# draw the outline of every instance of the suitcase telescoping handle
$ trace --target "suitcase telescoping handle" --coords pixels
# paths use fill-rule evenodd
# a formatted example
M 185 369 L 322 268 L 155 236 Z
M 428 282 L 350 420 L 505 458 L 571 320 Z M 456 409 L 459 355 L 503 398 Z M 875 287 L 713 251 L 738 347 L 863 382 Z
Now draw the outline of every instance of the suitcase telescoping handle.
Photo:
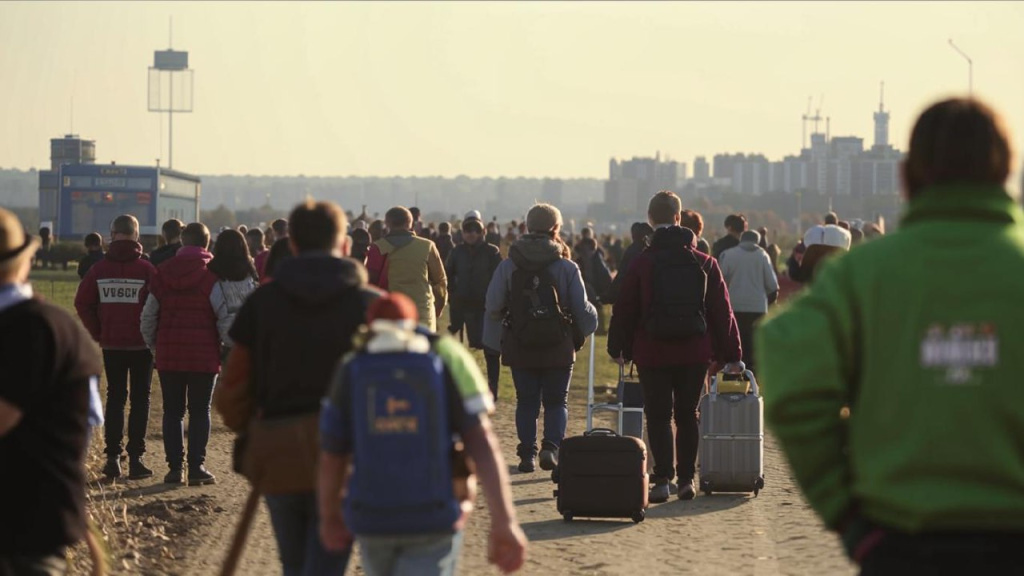
M 759 388 L 755 376 L 751 370 L 746 370 L 742 373 L 745 380 L 749 381 L 751 385 L 751 393 L 755 396 L 760 396 Z M 712 379 L 710 390 L 710 395 L 717 395 L 718 393 L 717 389 L 718 385 L 719 375 L 716 374 Z
M 608 428 L 595 428 L 591 430 L 584 433 L 585 436 L 619 436 L 615 431 Z

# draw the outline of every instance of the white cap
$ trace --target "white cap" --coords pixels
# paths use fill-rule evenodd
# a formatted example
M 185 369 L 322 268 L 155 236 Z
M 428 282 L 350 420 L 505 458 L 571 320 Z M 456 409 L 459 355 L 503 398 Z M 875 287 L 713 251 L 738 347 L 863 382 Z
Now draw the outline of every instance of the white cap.
M 828 224 L 830 225 L 816 225 L 807 230 L 804 236 L 804 244 L 808 248 L 814 245 L 822 245 L 840 248 L 840 249 L 849 251 L 851 244 L 851 236 L 850 232 L 836 225 Z
M 368 227 L 365 221 L 361 219 L 357 219 L 353 224 L 353 229 L 360 229 L 364 230 L 368 229 Z
M 480 212 L 476 210 L 471 210 L 464 215 L 463 220 L 475 219 L 482 222 L 482 216 Z

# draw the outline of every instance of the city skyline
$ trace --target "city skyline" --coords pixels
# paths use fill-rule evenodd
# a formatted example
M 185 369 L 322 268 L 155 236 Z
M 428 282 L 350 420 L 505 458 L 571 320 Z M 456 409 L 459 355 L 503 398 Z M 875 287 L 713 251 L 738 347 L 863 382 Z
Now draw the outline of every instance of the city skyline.
M 13 79 L 0 102 L 9 127 L 0 133 L 0 167 L 27 169 L 47 166 L 47 141 L 71 131 L 71 102 L 74 98 L 74 132 L 99 143 L 98 161 L 149 165 L 166 156 L 167 120 L 146 111 L 146 72 L 154 51 L 168 48 L 168 17 L 174 17 L 173 48 L 189 51 L 195 75 L 195 112 L 175 121 L 175 168 L 198 174 L 432 176 L 602 178 L 609 159 L 655 154 L 686 162 L 724 152 L 753 152 L 778 160 L 799 150 L 808 98 L 831 120 L 831 135 L 870 138 L 879 80 L 886 82 L 886 109 L 891 111 L 890 143 L 904 149 L 911 123 L 923 107 L 940 97 L 967 92 L 967 65 L 946 43 L 950 36 L 974 58 L 974 92 L 1004 114 L 1019 151 L 1024 121 L 1024 78 L 1013 55 L 1024 53 L 1024 40 L 1014 33 L 1024 22 L 1024 6 L 1001 3 L 806 4 L 807 3 L 572 3 L 286 4 L 0 4 L 0 77 Z

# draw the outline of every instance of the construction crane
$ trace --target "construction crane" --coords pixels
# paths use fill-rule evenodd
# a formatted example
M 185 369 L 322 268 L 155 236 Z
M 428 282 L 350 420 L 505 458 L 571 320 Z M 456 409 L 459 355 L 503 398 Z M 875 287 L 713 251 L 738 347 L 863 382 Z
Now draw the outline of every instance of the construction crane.
M 804 146 L 806 149 L 806 126 L 808 121 L 813 122 L 814 124 L 812 134 L 818 133 L 819 122 L 824 119 L 820 114 L 824 98 L 823 93 L 819 99 L 818 105 L 815 111 L 815 115 L 811 117 L 810 113 L 811 97 L 808 100 L 808 110 L 803 116 L 804 126 L 803 124 L 804 132 Z
M 801 149 L 806 148 L 807 144 L 807 137 L 806 133 L 807 127 L 807 122 L 811 119 L 810 112 L 811 112 L 812 96 L 808 97 L 807 109 L 805 113 L 802 117 L 802 142 Z

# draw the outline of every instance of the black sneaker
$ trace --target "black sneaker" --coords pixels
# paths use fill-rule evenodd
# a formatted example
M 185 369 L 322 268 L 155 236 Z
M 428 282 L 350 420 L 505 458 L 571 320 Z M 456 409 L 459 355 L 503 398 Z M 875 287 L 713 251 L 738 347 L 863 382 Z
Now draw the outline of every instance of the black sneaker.
M 172 468 L 165 476 L 163 480 L 164 484 L 184 484 L 184 473 L 182 468 Z
M 522 473 L 533 473 L 536 469 L 536 460 L 534 456 L 529 456 L 527 457 L 521 457 L 521 460 L 517 468 Z
M 212 484 L 216 484 L 216 477 L 206 469 L 204 465 L 200 465 L 197 467 L 190 467 L 188 475 L 188 486 L 196 486 Z
M 540 469 L 547 471 L 551 471 L 557 467 L 557 453 L 555 449 L 545 448 L 540 451 L 539 459 Z
M 149 478 L 154 475 L 153 471 L 145 466 L 140 455 L 140 457 L 132 457 L 129 462 L 129 473 L 128 478 L 131 480 L 136 480 Z
M 695 498 L 696 492 L 694 481 L 692 480 L 681 482 L 678 491 L 678 498 L 681 500 L 691 500 Z
M 112 480 L 120 477 L 122 472 L 121 471 L 119 456 L 108 456 L 106 463 L 101 473 L 107 478 Z

